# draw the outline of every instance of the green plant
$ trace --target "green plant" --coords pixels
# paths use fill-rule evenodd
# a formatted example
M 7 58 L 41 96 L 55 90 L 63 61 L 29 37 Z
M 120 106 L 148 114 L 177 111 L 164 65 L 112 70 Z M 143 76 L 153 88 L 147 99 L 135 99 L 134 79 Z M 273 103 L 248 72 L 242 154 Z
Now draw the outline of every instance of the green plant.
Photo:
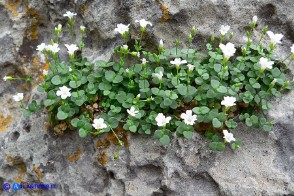
M 268 101 L 274 97 L 280 97 L 282 91 L 290 90 L 292 81 L 288 80 L 283 72 L 289 67 L 282 67 L 284 60 L 278 62 L 272 61 L 276 44 L 280 43 L 281 35 L 267 31 L 267 26 L 263 30 L 256 44 L 251 40 L 258 19 L 254 17 L 246 37 L 246 45 L 236 49 L 233 43 L 222 44 L 233 38 L 233 34 L 227 35 L 230 27 L 222 25 L 220 41 L 212 37 L 206 51 L 200 52 L 194 48 L 180 49 L 178 39 L 175 47 L 170 49 L 164 48 L 162 39 L 159 43 L 158 52 L 149 51 L 144 46 L 146 26 L 152 24 L 146 20 L 135 21 L 140 23 L 140 39 L 135 39 L 132 47 L 128 47 L 130 36 L 129 25 L 118 24 L 115 31 L 121 34 L 125 44 L 115 48 L 114 53 L 115 60 L 110 62 L 100 61 L 91 64 L 86 58 L 79 58 L 74 54 L 78 49 L 82 50 L 84 44 L 82 40 L 79 45 L 66 45 L 70 56 L 70 60 L 61 62 L 58 57 L 58 37 L 60 32 L 55 33 L 57 37 L 50 45 L 42 44 L 37 47 L 50 63 L 50 69 L 45 78 L 44 83 L 39 86 L 39 91 L 46 92 L 47 98 L 40 104 L 45 107 L 54 126 L 62 121 L 78 129 L 80 137 L 85 137 L 90 134 L 98 135 L 106 132 L 113 131 L 121 124 L 125 130 L 130 132 L 151 135 L 160 140 L 162 144 L 169 144 L 174 134 L 178 137 L 192 138 L 195 131 L 204 131 L 204 135 L 211 141 L 209 145 L 211 149 L 220 151 L 224 149 L 227 142 L 234 150 L 240 147 L 240 141 L 235 139 L 232 133 L 238 125 L 239 120 L 244 121 L 246 125 L 250 127 L 261 128 L 265 131 L 270 131 L 273 123 L 264 117 L 271 106 Z M 270 48 L 261 44 L 267 32 L 271 39 Z M 188 45 L 190 46 L 196 33 L 195 26 L 188 37 Z M 74 34 L 73 18 L 70 18 L 69 26 L 72 37 Z M 29 107 L 24 114 L 29 114 L 39 107 Z M 85 35 L 85 27 L 81 28 L 82 35 Z M 293 54 L 286 58 L 291 58 L 291 63 L 294 58 Z M 121 140 L 117 137 L 121 146 Z M 292 51 L 294 54 L 294 45 Z

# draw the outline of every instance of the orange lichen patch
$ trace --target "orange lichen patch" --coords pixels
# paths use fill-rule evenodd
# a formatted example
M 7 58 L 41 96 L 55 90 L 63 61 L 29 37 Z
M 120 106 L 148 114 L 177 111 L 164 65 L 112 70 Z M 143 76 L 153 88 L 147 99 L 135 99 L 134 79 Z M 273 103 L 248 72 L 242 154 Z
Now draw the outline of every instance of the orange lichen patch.
M 40 23 L 41 17 L 40 15 L 35 9 L 27 7 L 27 12 L 29 15 L 31 19 L 31 26 L 27 29 L 26 33 L 28 38 L 32 40 L 37 40 L 38 38 L 38 27 Z
M 83 149 L 80 147 L 79 146 L 76 152 L 73 152 L 75 153 L 71 156 L 68 155 L 66 156 L 69 161 L 75 161 L 79 160 L 83 153 Z
M 123 128 L 121 124 L 115 129 L 115 132 L 119 139 L 123 141 L 125 147 L 129 146 L 128 139 L 127 141 L 128 132 L 126 132 Z M 113 144 L 118 145 L 118 141 L 114 134 L 111 131 L 107 136 L 107 140 L 111 141 Z
M 17 11 L 13 11 L 12 14 L 13 17 L 17 17 L 18 16 L 18 12 Z
M 12 118 L 11 116 L 7 116 L 6 119 L 0 112 L 0 131 L 4 131 L 7 130 L 7 129 L 10 123 L 11 124 L 12 122 Z
M 107 139 L 103 141 L 99 140 L 96 142 L 96 148 L 101 150 L 102 149 L 106 149 L 110 147 L 110 143 Z
M 40 63 L 40 60 L 38 56 L 34 56 L 34 58 L 33 58 L 31 67 L 30 72 L 31 75 L 34 75 L 34 77 L 38 84 L 39 83 L 40 83 L 44 80 L 43 69 L 48 70 L 49 68 L 49 64 L 48 62 L 44 63 Z M 37 84 L 33 84 L 33 88 L 35 85 Z
M 35 173 L 36 173 L 38 177 L 38 181 L 41 181 L 42 177 L 42 174 L 39 168 L 35 166 L 34 165 L 33 169 Z
M 23 0 L 8 0 L 7 3 L 6 8 L 11 11 L 15 11 L 18 7 L 22 1 Z
M 101 151 L 98 156 L 97 159 L 99 163 L 103 166 L 105 166 L 107 162 L 107 155 L 105 151 Z
M 161 7 L 163 14 L 162 18 L 161 18 L 160 22 L 164 22 L 168 20 L 169 18 L 169 12 L 167 6 L 163 3 L 165 2 L 162 2 L 158 1 L 161 3 Z
M 27 171 L 27 169 L 26 165 L 21 159 L 15 158 L 9 155 L 7 157 L 7 161 L 12 163 L 12 165 L 16 167 L 18 170 L 18 176 L 14 177 L 14 180 L 19 183 L 23 182 L 23 179 Z
M 22 1 L 23 0 L 8 0 L 6 7 L 6 9 L 10 10 L 12 12 L 12 16 L 15 17 L 17 17 L 19 15 L 18 11 L 17 11 Z
M 89 10 L 87 6 L 85 5 L 81 5 L 80 7 L 81 11 L 85 14 L 89 12 Z

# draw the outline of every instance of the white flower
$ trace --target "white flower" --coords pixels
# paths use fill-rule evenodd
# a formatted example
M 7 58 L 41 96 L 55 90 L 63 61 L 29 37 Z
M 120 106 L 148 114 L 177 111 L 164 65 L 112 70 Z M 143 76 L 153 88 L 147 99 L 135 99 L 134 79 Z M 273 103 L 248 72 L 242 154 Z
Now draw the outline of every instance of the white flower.
M 78 14 L 74 13 L 73 13 L 69 11 L 68 11 L 62 16 L 67 17 L 70 19 L 71 19 Z
M 192 110 L 187 110 L 186 113 L 182 113 L 181 116 L 181 118 L 184 119 L 184 123 L 187 125 L 194 125 L 194 124 L 197 119 L 197 115 L 193 115 L 192 112 Z
M 58 53 L 60 49 L 58 44 L 56 43 L 52 44 L 54 45 L 50 45 L 47 47 L 47 51 L 48 50 L 55 54 L 56 53 Z
M 85 26 L 81 25 L 80 28 L 81 31 L 85 31 Z
M 139 22 L 141 27 L 143 28 L 147 28 L 145 27 L 149 24 L 151 27 L 152 25 L 152 23 L 148 21 L 144 20 L 146 19 L 143 19 L 139 20 L 135 20 L 136 24 L 137 23 Z
M 36 50 L 41 51 L 41 52 L 48 49 L 48 46 L 44 43 L 40 43 L 42 44 L 38 45 Z
M 252 20 L 254 24 L 255 22 L 255 25 L 258 19 L 258 17 L 257 16 L 253 16 Z
M 65 86 L 61 86 L 63 87 L 59 87 L 59 89 L 56 93 L 57 96 L 61 96 L 62 99 L 66 99 L 66 98 L 71 96 L 70 89 L 71 91 L 71 89 Z
M 77 51 L 79 49 L 76 44 L 70 44 L 72 45 L 65 44 L 65 45 L 68 50 L 69 55 L 73 55 L 75 51 Z
M 281 40 L 283 36 L 282 34 L 275 34 L 271 31 L 267 31 L 267 33 L 271 40 L 271 43 L 275 45 L 276 44 L 280 44 L 281 42 Z
M 10 76 L 6 76 L 6 74 L 3 78 L 4 81 L 11 80 L 13 78 Z
M 134 108 L 136 107 L 132 106 L 130 110 L 128 108 L 127 110 L 128 114 L 132 116 L 134 116 L 138 113 L 140 112 Z
M 127 74 L 128 72 L 129 74 L 129 69 L 128 68 L 125 70 Z
M 127 50 L 128 50 L 128 45 L 124 45 L 123 44 L 122 49 Z
M 153 76 L 159 78 L 157 79 L 162 80 L 163 74 L 163 72 L 161 71 L 158 73 L 154 73 Z
M 139 99 L 141 96 L 140 94 L 139 94 L 135 97 Z
M 73 71 L 72 70 L 71 66 L 70 68 L 69 66 L 69 72 Z
M 43 71 L 42 71 L 44 76 L 48 75 L 48 70 L 43 69 Z
M 228 26 L 221 25 L 220 31 L 222 36 L 223 35 L 227 34 L 228 30 L 229 32 L 230 26 L 226 25 Z
M 191 72 L 194 70 L 195 66 L 196 65 L 188 64 L 187 63 L 188 70 Z
M 108 127 L 107 126 L 105 123 L 103 118 L 97 118 L 99 119 L 94 119 L 92 126 L 97 130 L 100 130 Z
M 162 48 L 163 48 L 163 40 L 161 38 L 159 42 L 159 47 Z
M 230 133 L 226 130 L 223 130 L 224 137 L 222 137 L 226 140 L 224 141 L 231 143 L 229 142 L 235 141 L 235 139 L 232 133 Z
M 152 95 L 150 98 L 153 102 L 154 99 Z
M 144 58 L 141 59 L 142 64 L 147 64 L 145 63 L 150 62 L 148 61 Z
M 223 102 L 222 100 L 221 105 L 223 105 L 227 107 L 230 107 L 236 105 L 235 101 L 236 103 L 236 98 L 234 97 L 226 96 L 225 98 L 224 96 Z
M 294 43 L 291 48 L 290 46 L 291 52 L 293 55 L 294 53 Z
M 263 57 L 261 57 L 259 61 L 259 63 L 261 67 L 262 70 L 268 69 L 272 69 L 272 65 L 275 63 L 273 61 L 269 61 L 267 58 Z
M 117 28 L 116 28 L 113 30 L 121 34 L 122 35 L 129 31 L 129 24 L 127 25 L 121 24 L 117 24 Z
M 221 44 L 219 46 L 223 53 L 224 57 L 228 59 L 233 56 L 236 51 L 235 46 L 234 48 L 234 44 L 233 44 L 229 42 L 230 43 L 225 44 L 227 45 Z
M 13 96 L 13 99 L 17 102 L 22 101 L 24 97 L 23 93 L 17 93 L 17 94 Z
M 158 126 L 164 126 L 169 123 L 169 122 L 171 119 L 171 117 L 166 117 L 162 114 L 164 113 L 159 113 L 155 119 L 157 123 Z
M 170 63 L 174 65 L 178 68 L 181 66 L 179 65 L 185 64 L 188 62 L 185 60 L 181 60 L 181 58 L 175 58 L 174 61 L 170 61 Z
M 140 52 L 137 52 L 137 57 L 140 58 Z

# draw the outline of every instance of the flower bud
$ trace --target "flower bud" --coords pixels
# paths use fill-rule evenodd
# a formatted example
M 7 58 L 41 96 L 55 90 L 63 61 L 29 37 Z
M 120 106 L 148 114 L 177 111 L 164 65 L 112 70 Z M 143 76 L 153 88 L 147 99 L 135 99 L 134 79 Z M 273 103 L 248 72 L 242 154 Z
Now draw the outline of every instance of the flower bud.
M 229 36 L 229 39 L 232 39 L 234 35 L 232 31 Z
M 136 52 L 131 52 L 130 54 L 133 56 L 137 56 L 139 54 Z
M 215 37 L 213 35 L 212 35 L 210 39 L 212 43 L 213 41 L 214 43 Z
M 80 32 L 83 36 L 85 33 L 85 26 L 80 26 Z
M 277 81 L 277 79 L 275 77 L 272 82 L 270 84 L 270 88 L 273 88 Z
M 193 26 L 191 32 L 192 36 L 195 36 L 197 31 L 195 27 L 196 26 Z

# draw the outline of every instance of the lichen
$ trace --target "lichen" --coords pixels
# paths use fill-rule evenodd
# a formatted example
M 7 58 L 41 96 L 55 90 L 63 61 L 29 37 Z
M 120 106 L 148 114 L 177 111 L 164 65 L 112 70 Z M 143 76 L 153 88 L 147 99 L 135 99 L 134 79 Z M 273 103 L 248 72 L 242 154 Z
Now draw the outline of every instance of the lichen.
M 42 173 L 38 167 L 34 166 L 33 169 L 36 174 L 37 174 L 38 180 L 39 181 L 41 181 L 42 177 Z
M 19 183 L 22 183 L 25 175 L 27 173 L 27 169 L 26 165 L 21 159 L 12 157 L 11 155 L 8 155 L 6 159 L 8 159 L 6 160 L 12 164 L 12 165 L 18 169 L 18 176 L 14 177 L 14 180 Z
M 7 130 L 8 126 L 12 123 L 12 118 L 11 116 L 7 116 L 6 119 L 0 112 L 0 131 L 4 131 Z
M 79 146 L 76 152 L 74 152 L 74 154 L 72 156 L 68 155 L 66 156 L 68 160 L 72 162 L 75 161 L 79 160 L 83 153 L 83 149 L 80 147 Z
M 166 22 L 169 18 L 169 12 L 167 7 L 165 3 L 159 0 L 156 1 L 161 5 L 161 9 L 163 14 L 162 19 L 161 17 L 160 22 Z

